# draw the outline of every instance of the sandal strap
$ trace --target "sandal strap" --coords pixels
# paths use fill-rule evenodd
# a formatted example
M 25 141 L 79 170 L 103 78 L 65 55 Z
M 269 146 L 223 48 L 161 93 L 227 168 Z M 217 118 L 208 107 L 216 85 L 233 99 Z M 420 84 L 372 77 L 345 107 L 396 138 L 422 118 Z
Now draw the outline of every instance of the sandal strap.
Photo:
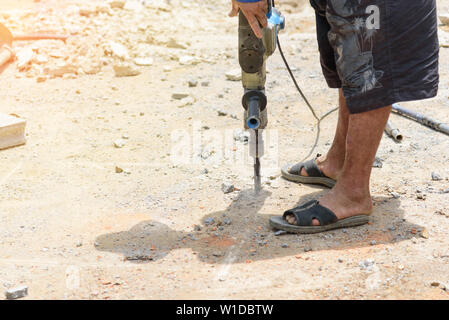
M 287 215 L 294 215 L 296 219 L 296 226 L 313 226 L 313 220 L 315 219 L 319 221 L 321 226 L 327 225 L 337 221 L 338 219 L 336 215 L 330 210 L 320 205 L 317 200 L 314 205 L 306 208 L 298 209 L 298 207 L 286 211 L 283 215 L 285 220 Z
M 325 177 L 325 176 L 321 170 L 318 167 L 315 159 L 312 159 L 304 163 L 304 168 L 307 173 L 309 177 Z
M 304 168 L 307 173 L 309 177 L 326 177 L 323 173 L 318 167 L 316 163 L 316 159 L 311 159 L 305 162 L 301 162 L 294 165 L 290 168 L 289 173 L 296 175 L 300 175 L 303 168 Z
M 284 213 L 283 217 L 285 221 L 285 219 L 287 215 L 294 214 L 293 211 L 301 211 L 306 209 L 311 206 L 317 202 L 317 200 L 311 200 L 301 205 L 289 210 L 284 212 Z

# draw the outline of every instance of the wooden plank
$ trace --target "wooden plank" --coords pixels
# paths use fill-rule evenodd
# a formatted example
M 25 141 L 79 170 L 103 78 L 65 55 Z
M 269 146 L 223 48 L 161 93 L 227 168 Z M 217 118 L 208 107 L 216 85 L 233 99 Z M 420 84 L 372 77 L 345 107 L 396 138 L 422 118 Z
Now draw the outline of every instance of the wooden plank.
M 2 114 L 0 112 L 0 150 L 16 146 L 25 144 L 26 142 L 25 136 L 25 132 L 26 120 L 22 119 L 10 115 Z

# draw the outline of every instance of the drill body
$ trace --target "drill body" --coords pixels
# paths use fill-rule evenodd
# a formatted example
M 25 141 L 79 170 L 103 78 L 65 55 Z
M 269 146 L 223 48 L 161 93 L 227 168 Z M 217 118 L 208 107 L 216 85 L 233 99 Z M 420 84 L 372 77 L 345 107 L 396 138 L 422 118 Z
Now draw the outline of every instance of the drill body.
M 268 123 L 267 110 L 267 98 L 265 93 L 266 73 L 266 60 L 275 52 L 276 47 L 278 32 L 284 28 L 285 22 L 284 18 L 277 9 L 273 8 L 271 4 L 271 0 L 267 0 L 268 4 L 268 8 L 267 17 L 268 23 L 267 27 L 263 29 L 263 35 L 262 40 L 256 37 L 243 13 L 239 11 L 239 38 L 238 42 L 239 50 L 239 61 L 242 71 L 242 83 L 244 91 L 242 102 L 244 110 L 244 128 L 250 130 L 250 154 L 254 159 L 254 178 L 256 191 L 259 191 L 261 186 L 260 171 L 260 159 L 263 155 L 264 150 L 261 130 L 265 129 Z

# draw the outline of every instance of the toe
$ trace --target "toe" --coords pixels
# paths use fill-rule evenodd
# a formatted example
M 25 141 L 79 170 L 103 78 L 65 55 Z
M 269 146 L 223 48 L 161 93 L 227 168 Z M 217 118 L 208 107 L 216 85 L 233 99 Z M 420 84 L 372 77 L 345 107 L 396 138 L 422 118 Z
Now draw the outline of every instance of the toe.
M 308 176 L 307 172 L 306 172 L 305 168 L 302 168 L 302 169 L 300 173 L 301 176 Z
M 286 221 L 290 224 L 295 225 L 296 223 L 296 219 L 293 215 L 289 215 L 286 217 Z

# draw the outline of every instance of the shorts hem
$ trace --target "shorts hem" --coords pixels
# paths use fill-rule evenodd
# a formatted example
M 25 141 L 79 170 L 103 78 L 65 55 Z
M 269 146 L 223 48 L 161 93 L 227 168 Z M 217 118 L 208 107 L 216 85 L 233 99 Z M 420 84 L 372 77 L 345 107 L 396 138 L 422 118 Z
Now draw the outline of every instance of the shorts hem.
M 342 88 L 342 82 L 338 79 L 330 79 L 326 78 L 326 80 L 328 87 L 334 89 L 338 88 Z
M 346 98 L 348 108 L 350 114 L 354 114 L 366 112 L 388 106 L 400 102 L 414 101 L 428 99 L 435 97 L 438 92 L 438 84 L 430 86 L 418 90 L 409 88 L 391 90 L 381 98 L 382 95 L 377 89 L 376 92 Z

